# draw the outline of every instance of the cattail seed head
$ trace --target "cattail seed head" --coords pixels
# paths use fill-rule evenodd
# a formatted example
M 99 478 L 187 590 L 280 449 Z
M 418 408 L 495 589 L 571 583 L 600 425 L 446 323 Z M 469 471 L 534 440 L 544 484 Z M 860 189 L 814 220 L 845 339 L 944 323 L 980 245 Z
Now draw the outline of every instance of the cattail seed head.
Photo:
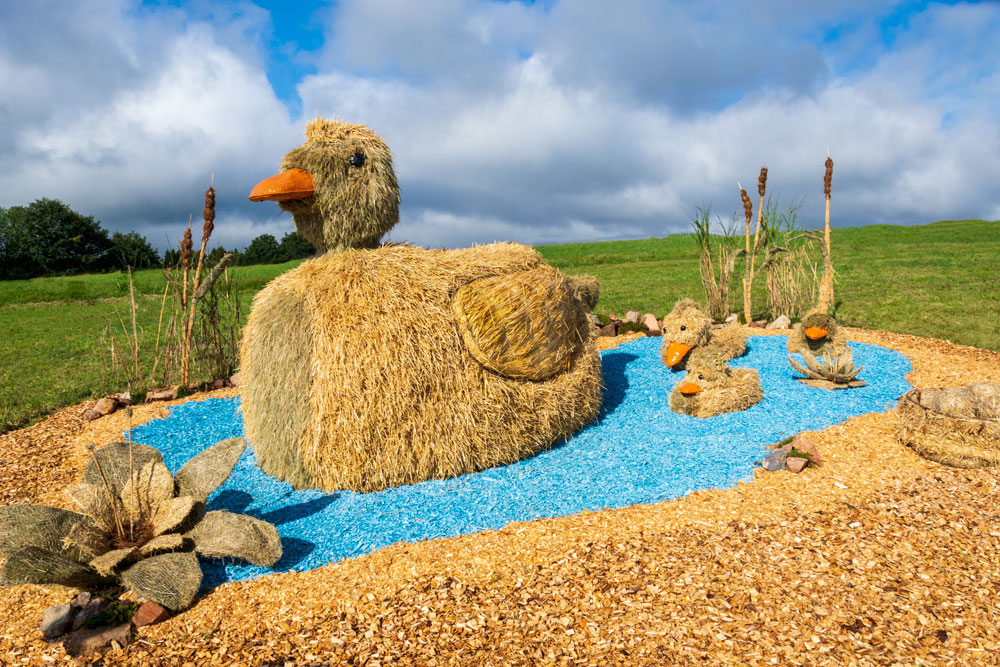
M 205 202 L 202 214 L 204 220 L 202 241 L 204 242 L 208 240 L 214 228 L 215 210 L 215 193 L 214 188 L 210 186 L 205 193 Z
M 834 164 L 831 158 L 827 157 L 825 164 L 826 169 L 824 179 L 824 193 L 827 198 L 829 198 L 831 194 L 831 189 L 833 169 Z
M 760 197 L 763 197 L 765 194 L 767 178 L 767 173 L 768 171 L 766 166 L 762 166 L 760 172 L 758 183 L 758 192 Z
M 753 206 L 751 201 L 745 189 L 740 188 L 740 192 L 742 201 L 744 207 L 744 211 L 747 223 L 749 225 L 752 218 L 752 212 Z
M 181 257 L 182 267 L 185 269 L 189 269 L 191 265 L 192 251 L 193 244 L 190 226 L 184 231 L 183 239 L 181 243 Z

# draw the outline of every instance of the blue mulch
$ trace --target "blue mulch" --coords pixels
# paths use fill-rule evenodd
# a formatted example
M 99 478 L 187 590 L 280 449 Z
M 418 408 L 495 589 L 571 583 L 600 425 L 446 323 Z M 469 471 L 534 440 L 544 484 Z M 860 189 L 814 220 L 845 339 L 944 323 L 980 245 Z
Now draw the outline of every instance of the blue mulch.
M 602 353 L 605 393 L 601 417 L 570 440 L 546 452 L 514 464 L 446 480 L 434 480 L 373 493 L 300 491 L 261 472 L 249 447 L 228 481 L 210 499 L 209 508 L 248 513 L 275 524 L 282 536 L 284 557 L 272 568 L 204 560 L 205 586 L 253 578 L 274 571 L 304 570 L 373 551 L 393 543 L 452 536 L 499 528 L 511 522 L 675 499 L 698 489 L 725 489 L 750 478 L 767 445 L 802 431 L 822 429 L 857 415 L 889 409 L 910 387 L 903 375 L 912 369 L 907 357 L 872 344 L 850 343 L 856 364 L 865 367 L 858 378 L 868 381 L 868 387 L 834 391 L 811 388 L 795 381 L 782 336 L 755 336 L 748 338 L 748 353 L 730 365 L 758 370 L 765 399 L 746 411 L 702 419 L 672 413 L 668 404 L 669 390 L 684 374 L 671 372 L 659 361 L 660 338 L 642 338 Z M 244 435 L 237 399 L 212 399 L 169 408 L 170 416 L 135 428 L 134 440 L 159 448 L 173 473 L 198 452 L 221 439 Z

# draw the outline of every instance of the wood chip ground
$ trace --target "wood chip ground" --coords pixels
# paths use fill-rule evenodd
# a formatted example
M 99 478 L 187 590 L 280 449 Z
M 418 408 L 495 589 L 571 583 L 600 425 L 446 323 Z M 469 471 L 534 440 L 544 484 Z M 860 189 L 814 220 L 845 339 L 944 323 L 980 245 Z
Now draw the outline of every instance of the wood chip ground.
M 141 628 L 137 644 L 105 655 L 104 665 L 327 665 L 687 664 L 692 663 L 811 665 L 892 664 L 1000 664 L 1000 470 L 956 470 L 925 460 L 895 442 L 895 411 L 858 417 L 812 434 L 826 463 L 798 474 L 758 472 L 754 480 L 724 491 L 700 491 L 675 501 L 514 524 L 497 531 L 395 546 L 308 572 L 279 574 L 217 587 L 188 611 L 160 625 Z M 0 435 L 0 503 L 37 502 L 67 506 L 60 493 L 83 469 L 86 442 L 103 443 L 128 426 L 124 410 L 90 423 L 78 416 L 86 404 L 69 408 L 32 427 Z M 1000 381 L 1000 354 L 906 335 L 848 329 L 850 339 L 898 349 L 914 362 L 908 379 L 916 386 L 958 386 L 981 380 Z M 70 661 L 60 646 L 43 642 L 38 626 L 44 608 L 69 600 L 69 591 L 23 586 L 0 590 L 0 663 L 37 665 Z M 136 406 L 134 423 L 164 415 L 160 406 Z

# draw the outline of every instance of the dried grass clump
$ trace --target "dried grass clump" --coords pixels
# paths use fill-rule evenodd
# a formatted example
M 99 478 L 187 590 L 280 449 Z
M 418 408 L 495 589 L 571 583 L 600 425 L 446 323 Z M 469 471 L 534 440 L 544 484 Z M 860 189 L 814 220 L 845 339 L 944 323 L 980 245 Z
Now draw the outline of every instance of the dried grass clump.
M 688 361 L 688 369 L 684 378 L 675 384 L 670 396 L 670 407 L 675 412 L 701 418 L 711 417 L 728 412 L 742 411 L 759 402 L 763 397 L 759 377 L 754 369 L 733 369 L 727 365 L 720 350 L 706 347 L 694 351 Z
M 1000 465 L 1000 386 L 996 383 L 980 383 L 968 387 L 953 389 L 913 389 L 899 400 L 897 437 L 901 443 L 908 446 L 925 458 L 953 467 L 970 468 Z
M 353 248 L 376 248 L 381 238 L 398 222 L 399 192 L 388 145 L 372 131 L 363 125 L 318 118 L 308 124 L 306 130 L 307 143 L 286 153 L 281 166 L 281 170 L 302 169 L 322 178 L 314 196 L 303 199 L 280 201 L 278 206 L 292 213 L 297 230 L 320 252 Z
M 575 352 L 547 370 L 566 364 L 565 370 L 540 381 L 513 379 L 493 370 L 527 365 L 513 360 L 534 354 L 514 337 L 506 343 L 490 332 L 489 322 L 510 324 L 512 330 L 544 330 L 530 303 L 578 303 L 532 248 L 500 243 L 461 250 L 428 250 L 402 245 L 324 254 L 275 279 L 256 296 L 242 346 L 243 413 L 248 435 L 263 470 L 296 486 L 370 491 L 436 478 L 444 478 L 513 462 L 545 449 L 596 418 L 601 400 L 601 367 L 583 308 L 558 310 L 549 334 L 574 346 Z M 520 316 L 503 304 L 491 315 L 477 289 L 498 291 L 505 279 L 514 291 L 525 276 L 535 276 L 537 284 L 521 288 L 521 295 L 534 295 Z M 463 325 L 454 309 L 482 311 Z M 471 353 L 465 339 L 475 341 L 479 351 Z

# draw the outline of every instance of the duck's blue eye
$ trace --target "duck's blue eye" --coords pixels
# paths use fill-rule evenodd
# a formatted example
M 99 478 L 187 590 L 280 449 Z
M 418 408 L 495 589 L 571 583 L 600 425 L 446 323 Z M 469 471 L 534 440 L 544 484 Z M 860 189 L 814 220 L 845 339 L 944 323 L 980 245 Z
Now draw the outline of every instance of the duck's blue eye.
M 365 156 L 360 153 L 356 153 L 349 157 L 349 164 L 356 167 L 359 167 L 363 165 L 365 160 Z

